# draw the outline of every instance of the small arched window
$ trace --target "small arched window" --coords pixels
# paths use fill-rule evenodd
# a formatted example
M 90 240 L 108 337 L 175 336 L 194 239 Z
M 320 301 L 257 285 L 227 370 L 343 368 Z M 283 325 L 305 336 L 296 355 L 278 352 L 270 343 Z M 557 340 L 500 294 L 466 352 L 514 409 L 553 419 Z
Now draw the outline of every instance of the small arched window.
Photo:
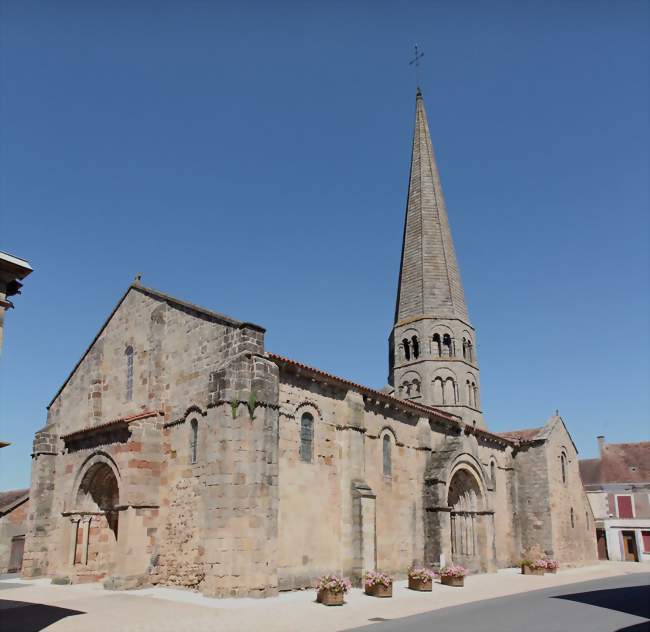
M 571 508 L 570 511 L 570 515 L 571 527 L 574 528 L 575 528 L 575 517 L 573 508 Z
M 437 333 L 433 335 L 433 354 L 437 356 L 441 356 L 442 354 L 441 341 L 440 335 Z
M 404 355 L 406 360 L 410 360 L 411 355 L 410 350 L 410 345 L 409 340 L 405 338 L 406 339 L 403 339 L 402 343 L 404 350 Z
M 198 421 L 195 419 L 193 419 L 190 424 L 190 463 L 194 465 L 197 461 L 198 447 Z
M 300 457 L 301 461 L 309 463 L 312 462 L 313 456 L 313 444 L 314 422 L 313 416 L 309 413 L 304 413 L 301 418 L 300 429 Z
M 412 344 L 413 357 L 416 359 L 419 357 L 419 344 L 417 336 L 413 336 L 411 340 Z
M 463 359 L 466 359 L 467 355 L 467 340 L 464 336 L 462 339 L 462 353 Z
M 494 460 L 492 460 L 490 466 L 490 476 L 492 485 L 495 490 L 496 488 L 496 464 Z
M 127 401 L 131 401 L 133 398 L 133 383 L 134 361 L 134 352 L 133 347 L 129 345 L 125 350 L 126 362 L 126 390 L 125 392 Z
M 392 472 L 391 449 L 391 442 L 390 438 L 388 434 L 384 434 L 382 443 L 383 455 L 383 476 L 391 476 Z
M 565 453 L 563 452 L 560 459 L 561 463 L 561 472 L 562 480 L 563 484 L 566 484 L 567 480 L 567 461 Z
M 467 353 L 467 357 L 466 359 L 470 362 L 474 361 L 473 360 L 472 344 L 470 340 L 468 340 L 467 343 L 467 347 L 466 351 Z
M 452 342 L 450 334 L 444 334 L 442 339 L 443 351 L 443 355 L 451 357 L 453 355 L 452 350 Z

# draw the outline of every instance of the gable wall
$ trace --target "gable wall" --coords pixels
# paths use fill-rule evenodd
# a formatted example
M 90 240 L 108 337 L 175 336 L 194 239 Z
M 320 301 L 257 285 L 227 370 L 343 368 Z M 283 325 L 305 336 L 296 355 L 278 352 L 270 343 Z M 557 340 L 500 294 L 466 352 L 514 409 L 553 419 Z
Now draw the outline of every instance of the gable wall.
M 558 560 L 573 563 L 580 563 L 597 559 L 594 517 L 581 481 L 577 453 L 570 437 L 563 424 L 559 420 L 554 426 L 545 444 L 549 485 L 549 506 L 552 517 L 553 556 Z M 568 462 L 566 482 L 562 480 L 561 453 L 566 452 Z M 571 508 L 574 513 L 574 526 L 571 525 Z

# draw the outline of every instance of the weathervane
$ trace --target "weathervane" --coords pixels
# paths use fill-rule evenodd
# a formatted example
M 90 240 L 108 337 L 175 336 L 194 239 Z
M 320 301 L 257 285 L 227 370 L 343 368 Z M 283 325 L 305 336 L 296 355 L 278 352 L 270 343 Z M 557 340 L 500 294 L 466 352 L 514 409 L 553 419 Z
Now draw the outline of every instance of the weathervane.
M 424 55 L 424 53 L 419 51 L 417 43 L 415 46 L 415 54 L 414 58 L 409 63 L 409 65 L 415 65 L 417 87 L 419 88 L 420 81 L 419 78 L 419 61 Z

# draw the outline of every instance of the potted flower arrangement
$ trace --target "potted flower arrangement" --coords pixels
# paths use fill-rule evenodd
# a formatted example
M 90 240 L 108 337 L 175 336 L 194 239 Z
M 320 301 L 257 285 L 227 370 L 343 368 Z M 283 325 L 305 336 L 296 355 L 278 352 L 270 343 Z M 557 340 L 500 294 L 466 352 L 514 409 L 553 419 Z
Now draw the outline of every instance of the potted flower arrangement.
M 438 572 L 439 577 L 440 575 L 441 584 L 451 586 L 460 587 L 464 587 L 464 579 L 468 572 L 465 568 L 459 565 L 443 566 Z
M 543 575 L 546 568 L 546 563 L 544 559 L 521 559 L 520 562 L 521 570 L 522 574 L 527 575 Z
M 559 561 L 553 559 L 549 559 L 547 558 L 544 560 L 545 564 L 545 572 L 548 573 L 555 574 L 557 571 L 559 567 Z
M 432 570 L 422 567 L 414 566 L 409 569 L 408 574 L 408 586 L 410 590 L 425 591 L 431 591 L 434 574 Z
M 349 579 L 345 577 L 341 577 L 329 574 L 321 577 L 318 581 L 316 586 L 317 594 L 317 601 L 329 606 L 343 605 L 344 601 L 344 595 L 351 589 L 351 583 Z
M 375 571 L 368 571 L 363 578 L 364 589 L 366 594 L 377 597 L 392 597 L 392 592 L 393 578 L 389 575 Z

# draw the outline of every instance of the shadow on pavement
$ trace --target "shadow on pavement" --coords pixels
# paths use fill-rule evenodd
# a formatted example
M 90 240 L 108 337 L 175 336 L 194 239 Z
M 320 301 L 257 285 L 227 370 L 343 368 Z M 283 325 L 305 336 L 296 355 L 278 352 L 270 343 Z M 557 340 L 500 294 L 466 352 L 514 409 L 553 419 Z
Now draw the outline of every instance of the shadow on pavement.
M 650 622 L 643 622 L 638 624 L 637 624 L 623 628 L 621 628 L 615 632 L 650 632 Z
M 79 611 L 28 602 L 6 600 L 2 599 L 0 603 L 0 629 L 4 632 L 37 632 L 54 623 L 66 617 L 85 613 Z
M 640 617 L 650 618 L 650 586 L 631 586 L 564 595 L 559 595 L 554 598 L 574 601 L 607 609 L 620 611 L 628 614 Z M 632 632 L 636 628 L 624 628 Z

